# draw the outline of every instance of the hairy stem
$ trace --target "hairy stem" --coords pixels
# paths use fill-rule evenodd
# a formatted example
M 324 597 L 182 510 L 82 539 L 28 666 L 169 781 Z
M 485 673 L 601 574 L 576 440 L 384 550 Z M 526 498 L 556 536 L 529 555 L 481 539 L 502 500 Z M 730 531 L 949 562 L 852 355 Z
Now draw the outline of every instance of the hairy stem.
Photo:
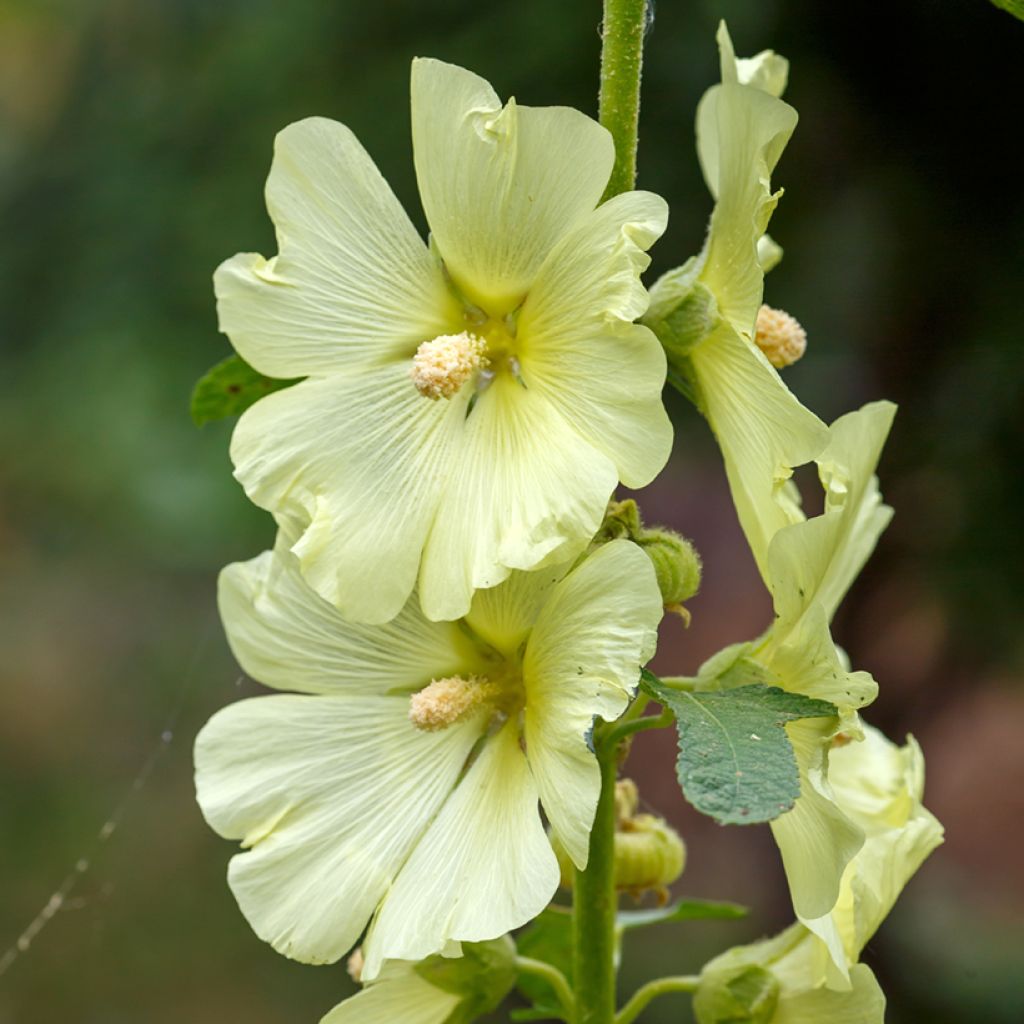
M 602 743 L 599 725 L 595 732 L 595 747 L 601 771 L 601 793 L 590 838 L 589 859 L 586 870 L 576 872 L 573 893 L 573 968 L 576 1011 L 573 1024 L 614 1024 L 616 996 L 615 975 L 615 932 L 617 905 L 614 874 L 614 842 L 616 822 L 615 787 L 617 768 L 617 743 Z
M 636 177 L 636 162 L 643 44 L 646 26 L 648 0 L 604 0 L 599 108 L 599 120 L 612 134 L 615 146 L 615 164 L 604 195 L 605 200 L 633 188 Z
M 692 976 L 676 976 L 663 978 L 652 981 L 642 986 L 616 1016 L 613 1024 L 632 1024 L 652 1000 L 658 996 L 676 992 L 694 992 L 698 986 L 700 978 Z

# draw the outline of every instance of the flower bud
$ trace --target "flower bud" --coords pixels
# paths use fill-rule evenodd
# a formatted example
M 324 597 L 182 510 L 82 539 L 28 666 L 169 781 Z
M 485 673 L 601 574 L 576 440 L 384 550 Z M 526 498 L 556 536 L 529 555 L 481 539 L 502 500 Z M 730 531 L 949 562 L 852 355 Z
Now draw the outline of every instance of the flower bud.
M 664 528 L 643 529 L 637 542 L 653 563 L 664 606 L 677 611 L 682 604 L 697 593 L 701 580 L 701 562 L 698 554 L 691 543 L 679 534 Z
M 681 266 L 663 275 L 650 290 L 650 304 L 642 322 L 656 334 L 672 361 L 676 362 L 713 333 L 721 321 L 717 302 L 714 295 L 698 278 L 702 266 L 698 257 L 693 257 Z
M 728 971 L 716 971 L 702 977 L 700 986 L 694 996 L 693 1009 L 699 1024 L 769 1024 L 774 1019 L 779 999 L 779 982 L 771 971 L 756 965 L 751 965 Z

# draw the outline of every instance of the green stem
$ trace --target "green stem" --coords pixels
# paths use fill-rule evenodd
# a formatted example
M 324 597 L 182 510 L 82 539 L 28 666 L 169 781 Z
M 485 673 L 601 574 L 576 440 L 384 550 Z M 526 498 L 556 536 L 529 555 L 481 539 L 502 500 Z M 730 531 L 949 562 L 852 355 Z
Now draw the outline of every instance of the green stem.
M 573 1012 L 574 1002 L 573 993 L 565 976 L 560 970 L 545 962 L 522 956 L 517 956 L 515 961 L 517 970 L 521 973 L 531 974 L 545 980 L 553 989 L 558 999 L 563 1012 L 568 1019 Z
M 576 872 L 573 891 L 573 986 L 576 998 L 576 1013 L 572 1024 L 614 1024 L 616 998 L 615 975 L 615 932 L 617 905 L 614 874 L 614 844 L 616 820 L 615 789 L 617 770 L 617 744 L 604 742 L 598 725 L 594 738 L 601 774 L 601 792 L 590 837 L 589 858 L 586 870 Z
M 612 134 L 615 146 L 615 164 L 604 195 L 604 200 L 633 188 L 635 182 L 643 43 L 646 26 L 647 0 L 604 0 L 599 108 L 599 120 Z
M 693 992 L 698 988 L 700 978 L 692 976 L 676 976 L 658 979 L 650 982 L 641 987 L 614 1018 L 614 1024 L 632 1024 L 652 1000 L 660 995 L 678 992 Z
M 670 726 L 674 721 L 674 716 L 671 711 L 666 710 L 658 715 L 646 716 L 630 720 L 619 720 L 609 733 L 607 738 L 607 742 L 617 743 L 638 732 Z

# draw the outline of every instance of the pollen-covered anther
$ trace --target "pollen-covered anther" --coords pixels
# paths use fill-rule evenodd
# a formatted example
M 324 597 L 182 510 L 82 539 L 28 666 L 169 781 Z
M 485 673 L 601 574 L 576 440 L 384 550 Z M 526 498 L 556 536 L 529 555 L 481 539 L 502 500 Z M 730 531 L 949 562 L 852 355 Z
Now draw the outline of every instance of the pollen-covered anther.
M 349 975 L 354 982 L 361 983 L 362 975 L 365 963 L 361 945 L 355 948 L 348 958 L 346 967 Z
M 807 348 L 807 333 L 797 320 L 786 312 L 762 305 L 757 314 L 755 342 L 774 367 L 781 368 L 791 365 L 801 358 Z
M 491 702 L 498 694 L 498 688 L 484 678 L 473 676 L 466 678 L 456 676 L 434 680 L 422 690 L 412 695 L 410 699 L 409 718 L 415 727 L 424 731 L 438 731 L 464 719 L 484 705 Z
M 476 371 L 488 365 L 485 340 L 465 331 L 455 335 L 441 335 L 420 345 L 413 359 L 411 374 L 414 383 L 419 393 L 430 399 L 451 398 Z

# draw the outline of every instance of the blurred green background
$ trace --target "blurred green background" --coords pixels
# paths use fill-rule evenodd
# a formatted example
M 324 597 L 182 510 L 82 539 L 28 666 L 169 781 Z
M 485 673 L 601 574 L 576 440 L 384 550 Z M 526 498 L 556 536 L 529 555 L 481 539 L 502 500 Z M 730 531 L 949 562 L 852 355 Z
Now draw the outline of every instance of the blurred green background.
M 0 0 L 0 958 L 82 857 L 91 864 L 47 926 L 0 977 L 0 1024 L 311 1023 L 350 990 L 343 968 L 301 967 L 276 956 L 250 933 L 223 882 L 230 846 L 206 829 L 192 800 L 190 740 L 211 711 L 253 687 L 239 677 L 215 620 L 214 575 L 224 562 L 253 555 L 271 541 L 269 518 L 249 506 L 230 474 L 227 422 L 196 430 L 187 417 L 191 383 L 230 349 L 216 329 L 210 274 L 219 261 L 241 250 L 275 251 L 261 196 L 275 130 L 307 114 L 331 115 L 351 125 L 420 223 L 409 145 L 408 60 L 424 53 L 467 65 L 522 102 L 596 107 L 598 0 L 381 0 L 375 3 L 244 0 Z M 894 1024 L 1024 1021 L 1024 763 L 1022 467 L 1024 189 L 1021 185 L 1024 25 L 980 0 L 910 0 L 877 8 L 796 0 L 659 0 L 646 62 L 640 184 L 669 198 L 673 221 L 654 255 L 653 275 L 697 250 L 710 207 L 693 154 L 692 111 L 717 74 L 714 26 L 725 15 L 741 54 L 772 46 L 793 60 L 789 93 L 802 121 L 776 176 L 787 192 L 771 228 L 787 256 L 769 280 L 767 300 L 798 315 L 810 333 L 809 355 L 788 376 L 801 398 L 826 419 L 882 395 L 902 407 L 880 473 L 897 518 L 837 620 L 837 638 L 883 687 L 870 718 L 896 739 L 912 729 L 929 757 L 928 802 L 949 833 L 865 955 L 887 987 Z M 746 922 L 670 926 L 630 941 L 622 984 L 629 989 L 653 970 L 690 971 L 721 947 L 787 924 L 786 892 L 768 830 L 720 829 L 687 810 L 672 778 L 673 738 L 638 743 L 631 765 L 648 803 L 673 819 L 691 844 L 681 893 L 747 901 L 754 911 Z M 678 433 L 672 465 L 642 498 L 647 515 L 687 531 L 705 555 L 706 581 L 690 630 L 668 626 L 658 662 L 686 672 L 723 644 L 757 634 L 770 613 L 732 514 L 717 454 L 701 419 L 673 398 Z M 643 1016 L 651 1024 L 689 1020 L 685 1000 L 675 996 Z M 105 843 L 96 836 L 111 819 L 118 827 Z

